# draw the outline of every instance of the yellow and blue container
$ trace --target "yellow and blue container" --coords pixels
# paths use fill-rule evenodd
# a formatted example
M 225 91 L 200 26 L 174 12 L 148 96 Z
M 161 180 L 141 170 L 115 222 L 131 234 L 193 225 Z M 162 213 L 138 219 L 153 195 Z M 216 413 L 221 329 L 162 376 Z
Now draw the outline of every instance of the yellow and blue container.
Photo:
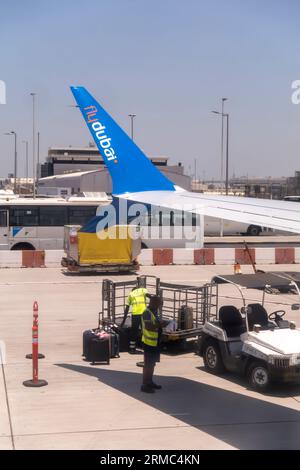
M 66 259 L 74 265 L 74 263 L 79 266 L 112 265 L 126 265 L 136 263 L 137 258 L 141 250 L 141 241 L 137 227 L 129 225 L 117 225 L 98 231 L 97 227 L 99 220 L 97 216 L 88 222 L 84 227 L 67 225 L 69 226 L 65 226 L 64 247 L 66 254 Z

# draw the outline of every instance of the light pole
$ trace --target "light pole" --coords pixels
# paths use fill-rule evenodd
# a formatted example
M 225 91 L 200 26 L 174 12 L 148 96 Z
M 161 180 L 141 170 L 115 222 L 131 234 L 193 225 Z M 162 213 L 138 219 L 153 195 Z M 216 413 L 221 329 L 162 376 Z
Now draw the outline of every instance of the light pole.
M 32 146 L 33 174 L 33 198 L 35 198 L 36 174 L 36 164 L 35 159 L 36 161 L 35 154 L 35 99 L 36 93 L 30 93 L 30 94 L 32 97 L 32 132 L 33 130 L 32 139 Z
M 38 132 L 37 135 L 37 166 L 36 171 L 37 177 L 36 184 L 37 188 L 37 192 L 38 192 L 39 182 L 39 174 L 40 156 L 40 132 Z
M 26 147 L 26 182 L 28 185 L 28 175 L 29 171 L 28 164 L 29 164 L 28 157 L 28 141 L 22 141 L 22 143 L 25 143 Z
M 226 129 L 226 158 L 225 177 L 225 191 L 226 195 L 228 195 L 229 187 L 229 114 L 227 113 L 223 113 L 216 111 L 211 111 L 215 114 L 221 115 L 223 120 L 223 117 L 225 117 L 227 122 Z
M 129 116 L 131 120 L 131 138 L 133 141 L 134 136 L 133 127 L 133 121 L 136 116 L 136 114 L 128 114 L 128 118 Z
M 222 98 L 222 118 L 221 137 L 221 185 L 223 185 L 224 181 L 224 140 L 224 105 L 226 100 L 227 102 L 228 98 Z
M 12 131 L 8 133 L 5 133 L 5 135 L 14 135 L 14 193 L 17 194 L 17 135 L 15 131 Z

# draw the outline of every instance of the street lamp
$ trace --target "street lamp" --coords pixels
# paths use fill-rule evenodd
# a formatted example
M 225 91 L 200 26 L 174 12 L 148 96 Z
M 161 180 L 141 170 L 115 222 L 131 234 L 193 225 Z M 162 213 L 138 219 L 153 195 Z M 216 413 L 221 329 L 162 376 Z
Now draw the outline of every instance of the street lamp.
M 28 151 L 28 141 L 22 141 L 22 143 L 25 143 L 26 147 L 26 182 L 28 185 L 28 178 L 29 168 Z
M 5 135 L 14 135 L 14 193 L 17 194 L 17 135 L 15 131 L 12 131 L 8 133 L 5 133 Z
M 129 116 L 131 120 L 131 139 L 133 140 L 134 135 L 133 130 L 133 121 L 136 116 L 136 114 L 128 114 L 128 118 Z
M 222 98 L 222 106 L 221 104 L 222 110 L 222 117 L 221 122 L 222 120 L 221 137 L 221 182 L 223 186 L 224 180 L 224 105 L 226 100 L 227 102 L 228 98 Z
M 226 160 L 225 179 L 225 194 L 228 195 L 229 185 L 229 114 L 216 111 L 212 111 L 212 113 L 217 114 L 222 116 L 222 120 L 224 116 L 225 117 L 227 121 L 227 125 L 226 127 L 227 131 L 226 136 Z
M 30 93 L 30 96 L 32 96 L 32 133 L 33 131 L 32 138 L 32 146 L 33 174 L 33 198 L 35 198 L 36 175 L 36 171 L 35 144 L 35 99 L 36 93 Z
M 40 132 L 38 132 L 37 135 L 37 165 L 36 169 L 37 179 L 36 184 L 37 188 L 37 192 L 38 192 L 39 182 L 40 158 Z

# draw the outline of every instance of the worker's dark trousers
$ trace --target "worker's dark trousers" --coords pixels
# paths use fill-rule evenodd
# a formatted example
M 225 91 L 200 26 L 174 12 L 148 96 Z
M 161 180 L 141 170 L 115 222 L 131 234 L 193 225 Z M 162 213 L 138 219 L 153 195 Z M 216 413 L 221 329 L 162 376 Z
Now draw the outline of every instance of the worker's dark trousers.
M 147 386 L 151 386 L 153 383 L 153 378 L 155 365 L 145 365 L 144 363 L 143 372 L 143 385 Z
M 130 350 L 133 351 L 137 348 L 136 347 L 138 341 L 140 337 L 141 326 L 141 320 L 142 316 L 140 315 L 132 315 L 132 319 L 130 335 Z

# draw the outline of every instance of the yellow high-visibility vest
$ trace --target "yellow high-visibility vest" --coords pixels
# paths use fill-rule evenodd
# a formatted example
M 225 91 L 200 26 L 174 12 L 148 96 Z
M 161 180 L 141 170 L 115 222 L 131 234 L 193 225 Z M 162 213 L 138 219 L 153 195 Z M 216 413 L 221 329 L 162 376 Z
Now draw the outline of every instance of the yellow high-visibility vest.
M 158 344 L 158 331 L 151 331 L 146 329 L 143 318 L 142 316 L 142 342 L 145 344 L 149 346 L 156 347 Z M 147 309 L 147 310 L 151 315 L 151 322 L 153 325 L 157 322 L 155 315 L 150 311 L 152 310 Z
M 129 294 L 126 305 L 128 305 L 132 307 L 132 315 L 142 315 L 146 308 L 146 295 L 148 292 L 146 288 L 139 288 L 135 289 Z

